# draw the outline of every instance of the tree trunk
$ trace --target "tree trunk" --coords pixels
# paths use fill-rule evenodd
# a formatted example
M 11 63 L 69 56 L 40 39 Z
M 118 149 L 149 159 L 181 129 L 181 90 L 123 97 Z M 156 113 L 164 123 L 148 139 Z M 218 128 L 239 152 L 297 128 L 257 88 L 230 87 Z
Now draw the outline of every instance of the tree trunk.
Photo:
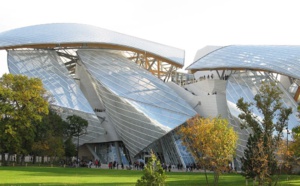
M 20 155 L 18 153 L 16 156 L 16 163 L 19 164 L 20 162 Z
M 11 154 L 8 153 L 7 160 L 7 165 L 9 165 L 10 167 L 11 163 Z
M 22 154 L 21 157 L 21 165 L 24 165 L 25 161 L 25 155 Z
M 33 159 L 32 163 L 35 164 L 36 162 L 36 155 L 34 153 L 33 158 Z
M 214 186 L 217 186 L 218 184 L 219 174 L 215 169 L 214 171 Z
M 206 180 L 207 186 L 209 186 L 207 174 L 206 170 L 206 166 L 204 164 L 204 171 Z

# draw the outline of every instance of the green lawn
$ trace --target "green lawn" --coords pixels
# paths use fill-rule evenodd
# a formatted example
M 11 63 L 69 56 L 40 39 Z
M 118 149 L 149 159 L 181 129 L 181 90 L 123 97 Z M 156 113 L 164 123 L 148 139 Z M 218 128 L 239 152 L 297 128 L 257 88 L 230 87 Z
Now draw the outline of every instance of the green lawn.
M 28 186 L 31 185 L 111 185 L 134 185 L 138 179 L 142 176 L 142 171 L 128 170 L 117 170 L 99 169 L 77 168 L 44 167 L 0 167 L 0 185 L 15 185 L 13 186 L 24 185 Z M 205 185 L 205 179 L 204 175 L 196 172 L 167 172 L 167 185 L 185 185 L 189 186 L 196 185 Z M 219 186 L 245 185 L 245 180 L 240 174 L 225 174 L 220 177 Z M 289 181 L 286 181 L 287 177 L 285 176 L 281 176 L 282 181 L 277 186 L 290 185 L 300 185 L 300 176 L 289 176 Z M 212 175 L 208 175 L 211 182 L 212 180 Z M 252 183 L 248 184 L 252 186 Z

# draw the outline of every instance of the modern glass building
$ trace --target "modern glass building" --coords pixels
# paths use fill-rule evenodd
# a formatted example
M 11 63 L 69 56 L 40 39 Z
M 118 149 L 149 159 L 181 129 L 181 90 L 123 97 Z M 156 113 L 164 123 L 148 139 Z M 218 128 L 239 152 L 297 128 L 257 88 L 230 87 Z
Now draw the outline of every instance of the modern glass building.
M 239 134 L 236 163 L 239 163 L 239 158 L 243 155 L 249 134 L 251 133 L 250 129 L 241 129 L 238 116 L 241 112 L 236 105 L 238 99 L 243 98 L 247 102 L 254 102 L 254 97 L 259 91 L 260 85 L 264 82 L 275 82 L 283 93 L 281 99 L 283 106 L 293 108 L 293 113 L 289 118 L 288 124 L 283 137 L 290 137 L 286 135 L 292 128 L 299 124 L 299 120 L 297 108 L 298 107 L 300 90 L 299 85 L 300 73 L 300 46 L 254 46 L 232 45 L 234 46 L 216 47 L 206 47 L 197 52 L 195 62 L 186 68 L 194 73 L 200 73 L 198 81 L 194 86 L 198 87 L 202 85 L 202 89 L 210 90 L 212 92 L 218 92 L 205 97 L 215 103 L 214 108 L 207 112 L 196 107 L 197 112 L 201 115 L 207 115 L 216 116 L 216 114 L 220 114 L 224 117 L 229 119 L 230 123 Z M 261 113 L 254 107 L 252 111 L 258 119 L 263 117 Z M 208 102 L 203 101 L 201 107 L 211 107 Z M 216 111 L 218 107 L 222 107 L 223 112 Z M 191 90 L 193 85 L 185 85 Z M 207 87 L 207 81 L 212 87 Z M 274 123 L 277 121 L 275 117 Z M 212 74 L 214 78 L 211 78 Z
M 130 36 L 88 25 L 62 23 L 38 25 L 15 29 L 0 33 L 0 49 L 7 51 L 7 60 L 10 73 L 21 74 L 42 79 L 45 87 L 52 96 L 51 104 L 63 118 L 75 114 L 87 119 L 89 123 L 86 135 L 80 138 L 80 159 L 99 159 L 102 164 L 115 161 L 125 164 L 141 159 L 148 155 L 152 149 L 163 163 L 177 165 L 181 163 L 184 167 L 188 164 L 194 163 L 194 159 L 183 145 L 175 130 L 196 114 L 206 117 L 214 117 L 220 115 L 227 118 L 239 135 L 239 141 L 234 165 L 239 169 L 240 164 L 239 159 L 243 154 L 250 130 L 241 130 L 238 116 L 240 112 L 236 106 L 237 100 L 242 97 L 248 102 L 252 102 L 254 95 L 258 93 L 262 81 L 274 81 L 283 92 L 282 101 L 284 106 L 293 108 L 293 114 L 289 119 L 288 127 L 284 134 L 298 124 L 297 109 L 300 92 L 299 84 L 300 74 L 300 46 L 242 46 L 236 45 L 223 47 L 209 46 L 202 49 L 197 52 L 194 62 L 186 68 L 193 74 L 181 74 L 176 71 L 184 66 L 184 50 Z M 254 114 L 260 117 L 260 112 L 254 109 Z
M 44 86 L 53 97 L 52 104 L 63 118 L 75 114 L 85 118 L 89 123 L 86 134 L 80 138 L 80 157 L 84 159 L 99 159 L 103 163 L 115 161 L 124 164 L 128 164 L 147 154 L 147 148 L 154 143 L 163 161 L 169 163 L 179 163 L 180 159 L 177 150 L 179 145 L 174 144 L 172 140 L 172 131 L 198 113 L 186 102 L 164 83 L 169 80 L 175 71 L 183 66 L 184 56 L 183 50 L 92 26 L 79 24 L 46 24 L 16 29 L 0 33 L 0 49 L 7 49 L 9 72 L 15 74 L 22 74 L 32 77 L 39 77 L 43 82 Z M 167 138 L 163 143 L 156 143 L 161 138 Z M 176 151 L 169 153 L 165 146 Z

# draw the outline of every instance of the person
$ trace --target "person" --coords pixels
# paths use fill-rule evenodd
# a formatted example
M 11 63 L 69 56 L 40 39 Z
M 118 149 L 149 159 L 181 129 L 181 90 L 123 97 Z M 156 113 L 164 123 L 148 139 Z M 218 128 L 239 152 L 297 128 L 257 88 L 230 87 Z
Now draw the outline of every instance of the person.
M 96 159 L 94 165 L 95 163 L 95 167 L 98 168 L 99 163 L 98 159 Z
M 114 161 L 113 164 L 113 169 L 115 169 L 116 165 L 116 161 Z
M 91 168 L 92 164 L 93 164 L 91 159 L 88 164 L 88 168 Z

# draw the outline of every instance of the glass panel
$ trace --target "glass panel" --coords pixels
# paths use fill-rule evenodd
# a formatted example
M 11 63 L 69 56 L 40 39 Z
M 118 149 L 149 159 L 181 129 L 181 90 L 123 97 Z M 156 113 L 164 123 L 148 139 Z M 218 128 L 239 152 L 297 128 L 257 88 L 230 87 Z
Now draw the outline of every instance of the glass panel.
M 95 113 L 91 107 L 76 83 L 69 75 L 68 71 L 60 59 L 57 55 L 55 51 L 46 50 L 25 50 L 19 51 L 8 51 L 8 63 L 9 71 L 14 74 L 21 74 L 26 75 L 30 77 L 37 77 L 41 79 L 45 88 L 52 94 L 54 98 L 54 103 L 52 104 L 62 107 L 78 110 L 89 113 Z
M 116 130 L 126 145 L 132 157 L 134 156 L 151 143 L 179 125 L 183 123 L 188 119 L 197 114 L 190 106 L 162 81 L 116 52 L 111 52 L 103 50 L 78 50 L 77 52 L 83 64 L 92 77 L 97 81 L 100 94 L 105 106 L 107 114 L 114 125 Z
M 233 45 L 224 47 L 211 52 L 197 60 L 186 69 L 212 69 L 221 68 L 254 69 L 258 69 L 265 70 L 282 74 L 299 79 L 300 79 L 300 46 L 254 46 L 256 45 L 248 46 L 243 46 Z
M 16 46 L 29 44 L 31 45 L 49 43 L 53 44 L 72 43 L 97 43 L 112 44 L 115 46 L 126 46 L 137 49 L 143 50 L 156 55 L 161 56 L 183 66 L 184 64 L 184 50 L 153 42 L 146 40 L 112 31 L 89 25 L 82 24 L 68 23 L 56 23 L 52 24 L 46 24 L 30 26 L 16 29 L 0 33 L 0 47 L 10 46 Z
M 100 137 L 98 136 L 105 133 L 104 129 L 101 125 L 99 120 L 81 91 L 75 81 L 70 77 L 68 72 L 64 65 L 54 51 L 28 50 L 18 51 L 8 51 L 8 61 L 9 71 L 13 74 L 21 74 L 26 75 L 30 77 L 36 77 L 41 79 L 46 90 L 49 91 L 54 98 L 53 102 L 51 104 L 56 107 L 56 109 L 61 116 L 65 119 L 68 116 L 75 114 L 85 119 L 90 123 L 87 129 L 87 134 L 81 136 L 79 141 L 80 145 L 84 143 L 90 142 Z

